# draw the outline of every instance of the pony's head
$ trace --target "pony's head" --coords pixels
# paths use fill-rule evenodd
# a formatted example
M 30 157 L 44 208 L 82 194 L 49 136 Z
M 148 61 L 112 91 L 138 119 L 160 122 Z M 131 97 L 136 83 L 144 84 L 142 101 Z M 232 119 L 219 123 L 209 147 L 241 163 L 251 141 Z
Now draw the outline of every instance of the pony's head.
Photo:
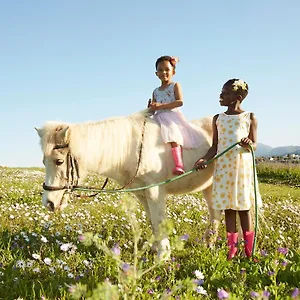
M 46 175 L 43 187 L 44 191 L 42 201 L 44 206 L 51 210 L 51 211 L 60 210 L 66 207 L 68 202 L 68 192 L 73 186 L 77 184 L 78 176 L 78 168 L 76 159 L 72 156 L 69 148 L 70 132 L 70 127 L 66 124 L 49 123 L 40 129 L 36 129 L 40 138 L 41 147 L 43 152 L 43 163 L 45 166 Z

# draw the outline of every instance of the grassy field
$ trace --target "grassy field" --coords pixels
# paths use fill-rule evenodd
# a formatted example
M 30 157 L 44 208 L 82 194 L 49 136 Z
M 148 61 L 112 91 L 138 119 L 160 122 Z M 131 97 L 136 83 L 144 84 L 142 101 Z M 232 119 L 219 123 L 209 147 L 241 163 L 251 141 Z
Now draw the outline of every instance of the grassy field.
M 165 226 L 169 232 L 173 249 L 171 260 L 163 262 L 150 252 L 151 230 L 143 210 L 132 197 L 121 194 L 98 195 L 92 198 L 74 199 L 71 204 L 63 213 L 51 214 L 41 204 L 42 183 L 44 179 L 43 169 L 24 169 L 0 168 L 0 299 L 299 299 L 298 295 L 300 286 L 300 190 L 297 186 L 300 181 L 299 170 L 283 171 L 284 167 L 271 167 L 259 165 L 258 169 L 260 184 L 260 188 L 264 203 L 263 216 L 260 220 L 260 227 L 255 258 L 249 260 L 241 254 L 230 263 L 226 259 L 225 231 L 223 221 L 219 233 L 215 249 L 207 249 L 201 240 L 208 221 L 208 213 L 201 193 L 169 197 L 167 211 L 170 222 Z M 91 175 L 87 180 L 88 184 L 101 186 L 103 181 Z M 290 183 L 284 185 L 278 182 Z

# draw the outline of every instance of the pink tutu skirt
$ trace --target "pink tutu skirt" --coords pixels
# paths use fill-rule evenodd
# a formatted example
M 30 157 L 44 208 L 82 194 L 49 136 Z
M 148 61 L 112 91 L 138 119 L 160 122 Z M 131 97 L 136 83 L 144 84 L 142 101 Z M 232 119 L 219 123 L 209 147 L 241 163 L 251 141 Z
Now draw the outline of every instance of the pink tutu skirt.
M 180 145 L 184 148 L 198 148 L 203 141 L 203 137 L 201 140 L 201 135 L 194 125 L 190 124 L 185 118 L 181 110 L 177 108 L 172 110 L 164 110 L 156 111 L 153 117 L 154 120 L 160 124 L 161 128 L 161 132 L 162 138 L 165 143 L 175 142 Z

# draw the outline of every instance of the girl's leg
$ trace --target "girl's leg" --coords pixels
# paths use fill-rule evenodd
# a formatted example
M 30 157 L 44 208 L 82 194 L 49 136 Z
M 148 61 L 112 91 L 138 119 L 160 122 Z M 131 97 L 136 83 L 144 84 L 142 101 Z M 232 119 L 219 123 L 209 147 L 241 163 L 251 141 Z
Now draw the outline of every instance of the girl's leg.
M 238 234 L 236 226 L 236 211 L 234 210 L 228 209 L 230 210 L 225 210 L 225 219 L 227 235 L 227 244 L 229 248 L 228 256 L 228 260 L 230 260 L 236 255 L 237 251 Z
M 252 229 L 252 224 L 251 215 L 249 210 L 245 211 L 238 211 L 242 229 L 244 231 L 251 231 Z
M 252 224 L 251 215 L 249 210 L 245 211 L 239 211 L 239 215 L 242 229 L 243 230 L 243 234 L 245 246 L 245 253 L 247 257 L 250 257 L 252 254 L 254 239 L 254 232 L 252 228 L 253 227 Z
M 180 175 L 184 173 L 184 168 L 182 154 L 182 150 L 180 145 L 179 145 L 175 142 L 170 142 L 170 144 L 172 148 L 172 155 L 174 160 L 175 166 L 175 167 L 172 172 L 173 172 L 173 175 Z
M 235 210 L 227 209 L 229 210 L 225 210 L 225 215 L 226 231 L 229 232 L 237 232 L 236 223 L 236 212 Z

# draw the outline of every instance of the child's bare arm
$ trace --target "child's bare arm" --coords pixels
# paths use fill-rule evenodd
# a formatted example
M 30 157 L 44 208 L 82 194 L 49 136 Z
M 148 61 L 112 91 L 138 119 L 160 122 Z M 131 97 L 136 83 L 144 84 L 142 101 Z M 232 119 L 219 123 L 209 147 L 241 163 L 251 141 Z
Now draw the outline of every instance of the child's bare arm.
M 207 167 L 206 162 L 211 159 L 217 154 L 218 140 L 218 132 L 216 122 L 218 117 L 218 113 L 217 115 L 215 115 L 212 122 L 213 132 L 213 141 L 212 145 L 204 157 L 200 158 L 197 162 L 196 160 L 195 166 L 197 169 L 201 169 Z
M 250 118 L 251 120 L 249 133 L 248 137 L 245 137 L 241 139 L 241 141 L 240 145 L 245 148 L 249 149 L 249 146 L 250 144 L 255 151 L 257 147 L 257 123 L 258 123 L 255 115 L 253 114 L 255 113 L 251 113 Z

